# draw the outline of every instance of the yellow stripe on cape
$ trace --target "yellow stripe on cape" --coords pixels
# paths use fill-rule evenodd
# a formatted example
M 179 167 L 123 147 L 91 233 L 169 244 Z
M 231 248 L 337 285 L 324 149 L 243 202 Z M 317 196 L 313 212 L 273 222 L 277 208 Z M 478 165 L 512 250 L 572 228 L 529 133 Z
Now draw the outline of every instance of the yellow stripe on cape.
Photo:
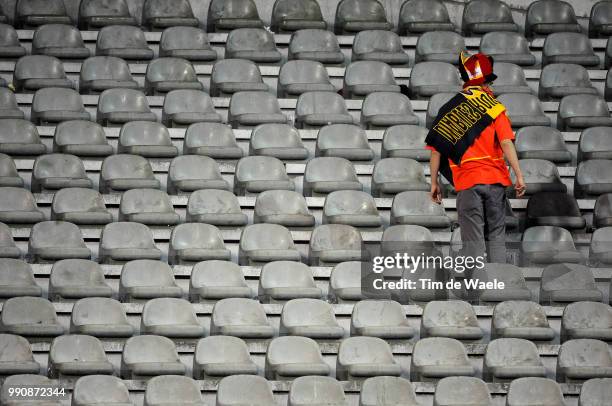
M 504 105 L 499 102 L 496 98 L 490 95 L 484 91 L 479 87 L 468 87 L 461 92 L 469 101 L 480 105 L 486 109 L 486 114 L 494 119 L 498 116 L 505 111 Z

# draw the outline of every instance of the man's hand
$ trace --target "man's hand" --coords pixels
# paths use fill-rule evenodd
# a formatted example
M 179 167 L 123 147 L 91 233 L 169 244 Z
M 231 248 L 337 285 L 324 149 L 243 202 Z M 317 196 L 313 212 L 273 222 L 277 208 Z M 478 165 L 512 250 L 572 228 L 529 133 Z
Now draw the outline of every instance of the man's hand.
M 440 187 L 438 183 L 436 182 L 432 182 L 431 186 L 430 197 L 432 201 L 438 204 L 442 204 L 442 192 Z
M 516 175 L 516 179 L 514 187 L 516 193 L 516 197 L 518 198 L 522 197 L 525 193 L 526 188 L 524 180 L 523 175 L 519 173 L 519 174 Z

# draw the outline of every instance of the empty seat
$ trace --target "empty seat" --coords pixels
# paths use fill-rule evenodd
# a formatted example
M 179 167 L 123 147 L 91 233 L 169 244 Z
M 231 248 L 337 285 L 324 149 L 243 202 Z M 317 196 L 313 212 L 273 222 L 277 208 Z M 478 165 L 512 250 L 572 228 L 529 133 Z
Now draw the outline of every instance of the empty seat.
M 261 223 L 249 225 L 243 229 L 240 239 L 240 243 L 239 260 L 241 264 L 276 261 L 280 260 L 301 261 L 301 255 L 294 244 L 290 231 L 283 226 L 275 224 L 265 224 Z
M 154 189 L 132 189 L 124 192 L 121 197 L 119 212 L 119 221 L 127 221 L 141 223 L 151 225 L 173 225 L 179 223 L 180 219 L 179 215 L 175 211 L 169 197 L 165 192 Z
M 424 307 L 420 331 L 421 337 L 448 337 L 463 340 L 475 340 L 483 337 L 483 332 L 478 323 L 475 312 L 471 305 L 467 302 L 455 300 L 449 301 L 434 301 L 430 302 Z
M 603 295 L 596 287 L 595 281 L 592 273 L 590 269 L 581 264 L 555 264 L 546 266 L 543 270 L 540 291 L 540 303 L 544 304 L 563 303 L 579 301 L 593 301 L 598 302 L 602 300 Z
M 546 314 L 542 306 L 532 301 L 504 301 L 495 306 L 491 323 L 491 337 L 496 338 L 500 337 L 519 338 L 530 340 L 538 340 L 549 341 L 555 337 L 555 332 L 549 325 Z
M 170 239 L 170 244 L 168 256 L 169 262 L 177 264 L 183 262 L 196 262 L 208 260 L 229 260 L 231 256 L 231 252 L 226 248 L 220 231 L 213 225 L 197 223 L 185 223 L 180 224 L 173 228 Z
M 523 172 L 526 188 L 526 194 L 530 195 L 541 192 L 561 192 L 565 193 L 567 189 L 566 185 L 562 183 L 557 166 L 553 163 L 549 161 L 541 159 L 522 159 L 518 162 Z
M 271 26 L 272 32 L 288 32 L 306 29 L 326 29 L 327 25 L 323 18 L 320 6 L 316 0 L 276 0 L 272 9 Z
M 0 298 L 7 298 L 21 296 L 42 296 L 42 288 L 36 284 L 31 266 L 25 262 L 16 259 L 8 258 L 0 258 Z
M 160 336 L 150 335 L 140 335 L 128 339 L 124 344 L 121 362 L 121 377 L 124 379 L 130 379 L 162 375 L 184 375 L 186 371 L 186 367 L 180 361 L 175 344 L 169 338 Z
M 300 95 L 297 102 L 295 113 L 295 123 L 296 127 L 300 128 L 319 127 L 331 124 L 353 124 L 353 119 L 347 109 L 346 104 L 342 96 L 334 92 L 328 91 L 309 91 Z
M 610 116 L 610 111 L 605 101 L 597 95 L 591 94 L 574 94 L 563 97 L 559 105 L 557 123 L 558 128 L 565 131 L 573 131 L 596 126 L 612 126 L 612 119 Z
M 315 155 L 321 157 L 336 157 L 359 161 L 362 160 L 372 160 L 374 157 L 374 152 L 369 145 L 365 130 L 356 125 L 350 124 L 331 124 L 323 127 L 318 131 L 316 146 Z
M 302 142 L 300 135 L 297 129 L 288 124 L 281 124 L 270 123 L 266 124 L 261 124 L 254 128 L 251 134 L 249 146 L 249 155 L 264 155 L 286 160 L 297 159 L 306 159 L 309 153 Z
M 310 196 L 314 193 L 326 194 L 336 190 L 362 190 L 363 187 L 359 181 L 352 165 L 347 159 L 336 157 L 321 157 L 315 158 L 308 161 L 305 168 L 303 184 L 304 196 Z
M 257 193 L 269 190 L 293 190 L 295 186 L 293 182 L 287 175 L 283 162 L 277 158 L 265 156 L 250 156 L 240 159 L 236 166 L 234 185 L 234 190 L 236 195 L 248 193 Z
M 178 155 L 178 149 L 172 143 L 168 129 L 161 124 L 147 121 L 131 121 L 124 124 L 120 131 L 118 143 L 118 154 L 130 154 L 148 157 L 166 158 Z
M 571 32 L 556 32 L 548 35 L 545 40 L 542 55 L 542 61 L 543 65 L 555 63 L 566 63 L 577 64 L 589 67 L 593 67 L 599 65 L 600 59 L 594 52 L 590 42 L 587 36 L 583 34 Z
M 268 91 L 268 86 L 263 81 L 260 70 L 256 64 L 250 60 L 240 59 L 224 59 L 215 63 L 212 70 L 211 77 L 210 94 L 213 96 L 229 95 L 241 91 Z
M 11 157 L 5 154 L 0 154 L 0 187 L 9 187 L 22 188 L 24 183 L 17 171 L 16 165 Z
M 499 96 L 498 101 L 506 107 L 506 113 L 511 123 L 513 128 L 529 126 L 551 126 L 551 119 L 545 115 L 542 105 L 536 96 L 524 93 L 507 93 Z
M 462 21 L 462 28 L 466 35 L 470 36 L 474 34 L 483 34 L 494 31 L 518 31 L 519 27 L 513 20 L 511 9 L 506 3 L 496 0 L 477 0 L 469 3 L 464 7 Z
M 523 234 L 521 242 L 521 251 L 523 266 L 529 266 L 526 264 L 550 264 L 567 262 L 574 263 L 579 263 L 583 261 L 582 255 L 575 247 L 572 236 L 569 231 L 563 228 L 555 226 L 535 226 L 527 229 Z
M 155 245 L 151 231 L 145 225 L 138 223 L 117 222 L 106 225 L 102 232 L 100 243 L 99 255 L 101 262 L 128 261 L 135 259 L 159 259 L 161 256 L 161 252 Z
M 425 148 L 425 138 L 428 132 L 426 128 L 420 127 L 417 125 L 395 125 L 386 129 L 384 133 L 381 148 L 381 158 L 394 157 L 401 157 L 414 159 L 418 161 L 429 161 L 431 151 Z
M 500 62 L 495 64 L 495 72 L 498 77 L 494 83 L 495 83 L 493 91 L 495 95 L 506 93 L 532 93 L 531 89 L 528 85 L 522 68 L 516 64 L 510 63 Z
M 53 143 L 53 151 L 80 156 L 107 156 L 113 154 L 113 147 L 109 145 L 103 128 L 99 124 L 83 120 L 72 120 L 59 123 L 55 128 Z
M 609 385 L 612 383 L 612 379 L 608 378 L 594 378 L 582 383 L 579 400 L 579 406 L 603 406 L 612 394 L 612 387 Z
M 496 280 L 504 283 L 504 289 L 479 289 L 478 294 L 480 303 L 494 303 L 509 300 L 531 300 L 531 292 L 527 286 L 525 278 L 521 269 L 514 265 L 510 264 L 487 263 L 483 269 L 476 269 L 474 272 L 474 278 L 484 282 L 491 282 Z
M 320 375 L 327 376 L 330 372 L 330 367 L 324 362 L 318 343 L 311 338 L 294 336 L 276 337 L 270 342 L 266 351 L 265 375 L 267 379 L 274 380 L 290 379 L 302 376 L 313 376 Z
M 461 81 L 457 68 L 449 63 L 443 62 L 435 62 L 421 62 L 415 65 L 412 69 L 409 86 L 411 97 L 415 98 L 424 97 L 430 97 L 439 93 L 454 92 L 461 90 Z M 433 101 L 430 98 L 430 103 Z
M 344 62 L 345 58 L 341 50 L 336 36 L 331 32 L 321 29 L 303 29 L 293 33 L 290 39 L 288 51 L 288 60 L 310 60 L 319 62 L 325 64 L 340 64 Z
M 74 384 L 74 388 L 72 394 L 72 403 L 76 406 L 101 406 L 108 402 L 119 405 L 129 405 L 131 402 L 128 389 L 124 382 L 119 377 L 104 375 L 90 375 L 80 377 Z
M 399 15 L 399 26 L 398 28 L 400 35 L 415 33 L 419 34 L 431 31 L 454 31 L 455 27 L 450 20 L 449 14 L 443 1 L 437 0 L 408 0 L 402 4 Z
M 15 244 L 10 228 L 4 223 L 0 223 L 0 258 L 18 258 L 21 256 L 21 252 L 19 248 Z
M 87 176 L 83 162 L 77 156 L 66 154 L 46 154 L 36 158 L 32 171 L 31 190 L 34 192 L 40 192 L 43 190 L 57 190 L 65 188 L 88 188 L 92 187 L 92 182 Z
M 480 44 L 480 52 L 484 53 L 493 57 L 496 62 L 506 62 L 516 64 L 520 66 L 530 66 L 535 64 L 536 60 L 535 56 L 530 51 L 528 41 L 520 34 L 515 32 L 489 32 L 482 36 Z
M 213 308 L 211 320 L 210 331 L 210 335 L 227 335 L 245 338 L 271 338 L 274 334 L 274 330 L 267 320 L 266 313 L 262 305 L 258 302 L 254 300 L 245 298 L 226 298 L 216 302 Z
M 189 198 L 187 208 L 187 221 L 200 222 L 216 225 L 243 225 L 247 224 L 247 215 L 241 211 L 241 208 L 237 198 L 233 193 L 224 190 L 209 189 L 205 190 L 199 190 L 192 193 Z
M 612 308 L 607 304 L 589 301 L 581 301 L 577 302 L 566 304 L 563 312 L 560 337 L 562 342 L 572 339 L 577 339 L 588 338 L 609 341 L 612 336 Z
M 357 227 L 378 227 L 382 225 L 382 221 L 378 212 L 374 199 L 368 194 L 362 191 L 346 190 L 334 191 L 327 195 L 325 201 L 323 209 L 323 223 L 340 224 L 346 224 Z
M 434 397 L 434 406 L 458 406 L 466 404 L 475 405 L 488 405 L 492 403 L 492 398 L 486 383 L 479 378 L 463 376 L 450 376 L 439 380 L 436 386 Z
M 609 69 L 607 75 L 606 73 L 606 78 L 604 90 L 604 98 L 607 102 L 608 101 L 612 100 L 612 74 L 610 74 L 610 70 Z
M 0 371 L 2 375 L 25 374 L 39 374 L 41 366 L 34 359 L 30 345 L 26 339 L 20 336 L 11 334 L 0 334 L 0 343 L 4 349 L 0 358 Z M 22 385 L 26 383 L 40 383 L 40 380 L 26 379 L 22 376 L 17 375 L 13 377 L 7 377 L 4 382 L 4 385 Z M 2 400 L 5 400 L 4 395 Z
M 34 27 L 46 24 L 71 24 L 71 20 L 67 14 L 66 9 L 62 0 L 17 0 L 15 7 L 15 25 L 20 28 Z
M 114 299 L 101 297 L 90 297 L 81 299 L 74 303 L 70 323 L 70 332 L 76 334 L 85 334 L 98 337 L 129 337 L 133 335 L 135 329 L 128 321 L 126 312 L 121 303 Z
M 137 188 L 160 188 L 160 182 L 155 177 L 152 169 L 148 161 L 141 156 L 124 154 L 108 156 L 103 162 L 101 167 L 99 184 L 101 193 L 108 193 L 113 190 L 122 191 Z
M 597 196 L 606 193 L 612 192 L 612 180 L 610 177 L 612 166 L 612 161 L 601 159 L 595 159 L 581 162 L 577 167 L 574 179 L 574 195 L 578 198 L 584 198 Z
M 365 379 L 362 384 L 359 399 L 359 406 L 389 406 L 402 404 L 408 406 L 416 406 L 419 404 L 412 384 L 406 379 L 398 377 L 380 376 Z
M 304 197 L 300 194 L 294 191 L 276 190 L 272 190 L 259 193 L 255 202 L 254 215 L 254 223 L 266 223 L 279 224 L 285 226 L 313 226 L 315 222 L 314 216 L 309 211 Z
M 185 138 L 183 148 L 183 153 L 188 154 L 205 155 L 215 159 L 240 159 L 244 153 L 237 143 L 231 127 L 227 125 L 219 123 L 196 123 L 189 126 L 185 134 Z
M 394 26 L 387 21 L 385 9 L 382 4 L 377 0 L 343 0 L 338 3 L 335 15 L 335 22 L 334 26 L 336 34 L 349 34 L 366 30 L 391 30 Z
M 19 224 L 30 223 L 36 223 L 44 220 L 44 214 L 38 208 L 35 200 L 32 194 L 27 190 L 20 187 L 0 187 L 0 221 L 4 223 L 15 223 Z
M 32 100 L 31 121 L 35 124 L 39 125 L 51 123 L 57 123 L 70 120 L 88 120 L 91 118 L 90 113 L 85 110 L 81 96 L 76 91 L 71 89 L 47 87 L 37 90 Z
M 170 57 L 183 58 L 187 60 L 201 62 L 217 60 L 217 52 L 211 46 L 205 31 L 197 27 L 175 26 L 164 29 L 162 34 L 159 47 L 159 57 Z
M 226 377 L 220 380 L 217 388 L 216 399 L 216 406 L 238 406 L 243 405 L 245 401 L 249 402 L 252 406 L 266 406 L 275 404 L 275 401 L 271 386 L 266 379 L 260 376 L 240 374 Z
M 172 90 L 185 89 L 202 90 L 203 86 L 198 80 L 194 67 L 190 62 L 182 58 L 170 57 L 160 57 L 148 63 L 145 78 L 145 90 L 149 95 L 153 95 L 161 93 L 166 93 Z
M 55 309 L 52 303 L 45 299 L 38 297 L 14 297 L 6 300 L 3 305 L 2 313 L 0 323 L 3 332 L 25 336 L 40 337 L 45 337 L 58 336 L 64 334 L 64 328 L 59 322 Z
M 49 24 L 38 27 L 33 35 L 32 42 L 32 54 L 41 54 L 53 56 L 64 59 L 82 59 L 87 58 L 91 55 L 89 49 L 85 47 L 79 30 L 70 25 L 60 24 Z
M 225 58 L 247 59 L 257 63 L 275 63 L 281 61 L 281 55 L 276 47 L 273 35 L 262 28 L 239 28 L 229 32 L 225 47 Z
M 362 98 L 373 92 L 399 92 L 400 88 L 396 82 L 391 68 L 388 64 L 378 61 L 357 61 L 351 63 L 346 69 L 344 78 L 343 95 L 346 98 Z
M 202 398 L 199 383 L 188 377 L 170 375 L 168 376 L 158 376 L 154 377 L 147 382 L 146 390 L 144 396 L 144 406 L 173 406 L 186 405 L 201 406 L 205 405 Z
M 77 335 L 75 334 L 56 337 L 51 344 L 49 352 L 49 370 L 48 375 L 52 378 L 62 378 L 68 376 L 107 374 L 113 374 L 113 365 L 108 361 L 101 343 L 96 337 L 85 335 Z
M 186 300 L 178 298 L 155 298 L 146 302 L 143 308 L 140 329 L 140 334 L 151 334 L 174 338 L 196 338 L 204 335 L 204 327 L 199 324 L 196 314 L 191 304 Z
M 535 160 L 544 160 L 557 163 L 567 163 L 571 161 L 571 154 L 566 145 L 562 134 L 559 130 L 543 126 L 529 126 L 521 128 L 516 131 L 516 148 L 518 156 L 521 160 L 526 159 L 530 161 Z
M 61 221 L 43 221 L 32 226 L 28 247 L 28 254 L 34 261 L 52 261 L 72 258 L 89 259 L 91 256 L 91 252 L 85 244 L 81 231 L 78 226 L 72 223 Z
M 180 192 L 190 192 L 202 189 L 229 189 L 229 184 L 222 177 L 217 163 L 211 158 L 205 156 L 189 155 L 183 155 L 172 160 L 168 172 L 168 180 L 167 184 L 169 193 L 176 194 Z
M 585 220 L 581 215 L 576 199 L 572 196 L 562 192 L 539 192 L 530 197 L 526 207 L 527 227 L 534 226 L 556 226 L 571 229 L 583 229 L 586 224 Z
M 527 10 L 527 14 L 525 24 L 525 30 L 526 36 L 539 35 L 545 35 L 558 32 L 580 32 L 581 28 L 577 20 L 572 6 L 568 2 L 557 0 L 539 0 L 530 4 Z
M 305 60 L 289 60 L 281 67 L 278 78 L 278 92 L 279 97 L 294 96 L 298 96 L 304 93 L 313 91 L 324 92 L 336 92 L 336 89 L 331 82 L 327 72 L 321 62 Z
M 130 60 L 148 60 L 153 59 L 154 55 L 153 50 L 148 47 L 146 39 L 142 30 L 138 27 L 120 25 L 118 26 L 111 26 L 103 27 L 98 33 L 96 45 L 96 55 L 101 56 L 112 56 Z
M 348 261 L 360 260 L 362 255 L 361 250 L 362 238 L 358 230 L 351 226 L 342 224 L 326 224 L 315 227 L 311 234 L 309 246 L 309 260 L 311 265 L 317 265 L 327 263 L 336 263 Z
M 25 117 L 23 112 L 19 109 L 16 98 L 13 92 L 9 89 L 0 87 L 0 119 L 22 119 Z
M 117 88 L 127 88 L 136 89 L 139 85 L 133 78 L 131 74 L 127 63 L 120 58 L 108 56 L 97 56 L 86 59 L 82 64 L 79 81 L 79 89 L 80 93 L 85 94 L 96 92 L 101 92 L 108 89 Z
M 79 299 L 87 297 L 110 297 L 113 292 L 111 287 L 106 283 L 103 271 L 101 266 L 95 262 L 81 259 L 66 259 L 55 262 L 52 267 L 49 279 L 49 299 L 56 301 L 63 299 Z
M 419 120 L 413 111 L 411 103 L 407 96 L 399 93 L 389 92 L 375 92 L 368 95 L 364 100 L 361 111 L 361 122 L 368 128 L 385 127 L 397 125 L 419 125 Z
M 15 29 L 11 26 L 0 21 L 0 56 L 4 58 L 15 58 L 24 56 L 26 52 L 25 48 L 20 45 L 17 33 Z
M 330 277 L 328 294 L 329 292 L 330 301 L 334 303 L 341 303 L 362 300 L 361 289 L 361 262 L 355 261 L 348 261 L 337 264 L 333 267 Z
M 139 259 L 125 263 L 122 268 L 119 286 L 119 298 L 123 301 L 128 302 L 136 300 L 145 300 L 164 297 L 179 298 L 182 296 L 182 290 L 176 284 L 173 272 L 169 265 L 164 262 L 148 259 Z
M 255 2 L 252 0 L 212 0 L 209 7 L 207 27 L 209 32 L 216 32 L 229 31 L 241 28 L 260 28 L 264 25 L 259 16 Z
M 483 376 L 487 381 L 498 382 L 506 382 L 513 379 L 527 376 L 546 377 L 546 370 L 539 356 L 538 349 L 532 341 L 516 338 L 500 338 L 492 341 L 488 344 L 485 352 Z
M 399 36 L 395 32 L 380 30 L 366 30 L 358 33 L 354 38 L 352 50 L 352 60 L 373 60 L 383 62 L 392 65 L 406 65 L 410 62 L 408 54 L 404 52 Z
M 275 261 L 266 264 L 262 267 L 259 282 L 259 291 L 258 295 L 259 299 L 262 303 L 271 303 L 299 298 L 313 298 L 318 299 L 322 297 L 322 291 L 315 284 L 312 272 L 308 266 L 302 263 L 289 261 Z
M 458 55 L 466 49 L 464 38 L 460 34 L 450 31 L 430 31 L 422 34 L 417 41 L 415 53 L 415 63 L 427 61 L 433 62 L 434 61 L 455 64 L 459 64 L 459 59 Z
M 421 339 L 414 344 L 410 368 L 410 373 L 411 381 L 419 381 L 437 379 L 452 376 L 473 376 L 475 372 L 474 368 L 470 363 L 468 359 L 466 350 L 462 343 L 456 339 L 445 337 L 430 337 Z
M 526 377 L 516 379 L 510 383 L 506 399 L 507 406 L 540 405 L 546 406 L 561 405 L 565 404 L 562 390 L 556 382 L 550 379 L 541 377 Z
M 233 94 L 230 100 L 228 115 L 228 122 L 232 127 L 237 128 L 244 126 L 254 126 L 265 123 L 287 123 L 287 118 L 281 111 L 278 101 L 275 96 L 269 93 L 261 91 L 241 91 Z
M 382 339 L 377 337 L 372 337 L 365 336 L 361 337 L 352 337 L 344 339 L 339 345 L 336 369 L 336 375 L 338 379 L 343 380 L 375 376 L 399 376 L 401 373 L 401 367 L 394 359 L 389 344 Z
M 288 300 L 283 307 L 280 322 L 280 335 L 286 335 L 303 336 L 318 339 L 337 339 L 343 337 L 344 333 L 344 329 L 337 323 L 335 316 L 334 311 L 330 304 L 324 301 L 310 298 Z
M 194 16 L 192 9 L 188 0 L 177 0 L 173 1 L 165 0 L 146 0 L 142 7 L 142 24 L 148 28 L 152 29 L 162 29 L 175 26 L 199 26 L 199 21 Z
M 568 95 L 577 94 L 598 94 L 597 89 L 593 87 L 589 77 L 588 71 L 583 66 L 570 63 L 554 63 L 544 67 L 540 76 L 539 91 L 540 98 L 560 98 Z
M 387 194 L 395 194 L 406 191 L 428 191 L 430 186 L 425 177 L 423 166 L 416 161 L 408 158 L 384 158 L 375 164 L 372 174 L 372 182 L 371 187 L 373 196 L 379 196 Z
M 612 377 L 612 355 L 607 343 L 593 339 L 574 339 L 565 342 L 560 347 L 557 359 L 557 381 L 562 382 L 581 382 L 587 379 L 596 378 L 608 378 Z
M 221 122 L 222 118 L 215 110 L 212 100 L 209 95 L 202 91 L 190 89 L 182 89 L 178 90 L 173 90 L 166 94 L 163 107 L 162 116 L 162 123 L 168 127 L 178 126 L 176 127 L 184 126 L 199 122 Z
M 99 98 L 97 110 L 97 122 L 105 126 L 112 125 L 120 125 L 132 121 L 156 121 L 157 119 L 154 113 L 150 110 L 146 96 L 138 90 L 132 89 L 109 89 L 102 92 Z
M 589 22 L 589 37 L 609 37 L 612 33 L 612 4 L 608 1 L 600 1 L 592 5 Z
M 237 297 L 250 298 L 253 296 L 251 290 L 247 285 L 241 269 L 237 264 L 229 261 L 211 260 L 198 262 L 194 266 L 191 275 L 189 292 L 191 301 L 195 302 L 206 301 L 212 301 L 232 297 Z
M 215 377 L 244 374 L 256 375 L 258 370 L 257 366 L 253 361 L 249 353 L 249 350 L 245 342 L 241 338 L 230 336 L 209 336 L 198 341 L 194 354 L 193 373 L 195 379 L 203 379 Z
M 398 302 L 389 300 L 363 300 L 356 303 L 353 309 L 351 320 L 351 335 L 370 336 L 386 339 L 405 339 L 410 338 L 415 334 L 415 330 L 408 322 L 405 311 Z
M 612 225 L 612 194 L 605 193 L 599 196 L 595 202 L 595 205 L 593 211 L 593 227 L 598 228 L 610 226 Z
M 313 406 L 321 404 L 323 401 L 326 405 L 333 406 L 343 406 L 347 404 L 347 400 L 344 394 L 342 385 L 334 379 L 329 377 L 315 376 L 303 376 L 295 379 L 291 385 L 288 398 L 288 406 Z
M 407 224 L 418 225 L 430 228 L 446 228 L 450 227 L 451 221 L 446 213 L 443 205 L 432 202 L 428 191 L 405 191 L 397 194 L 393 199 L 391 211 L 391 224 Z
M 136 19 L 130 15 L 129 9 L 125 0 L 85 0 L 80 3 L 79 12 L 79 29 L 86 30 L 96 29 L 111 25 L 136 25 Z
M 53 56 L 45 55 L 29 55 L 20 58 L 15 65 L 13 76 L 13 81 L 16 91 L 22 91 L 33 92 L 39 89 L 47 87 L 66 88 L 73 88 L 74 84 L 67 78 L 63 65 L 60 60 Z

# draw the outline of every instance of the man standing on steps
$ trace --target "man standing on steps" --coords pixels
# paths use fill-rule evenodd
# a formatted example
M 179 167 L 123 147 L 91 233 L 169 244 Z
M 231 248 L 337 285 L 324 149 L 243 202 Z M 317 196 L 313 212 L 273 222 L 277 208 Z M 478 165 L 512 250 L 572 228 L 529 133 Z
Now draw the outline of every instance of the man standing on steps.
M 438 178 L 439 171 L 454 186 L 457 193 L 456 205 L 463 246 L 463 254 L 474 257 L 483 256 L 488 248 L 487 262 L 506 263 L 505 232 L 506 200 L 505 189 L 512 184 L 506 162 L 511 166 L 516 176 L 515 189 L 517 198 L 525 193 L 525 186 L 513 142 L 514 136 L 509 119 L 505 113 L 505 107 L 495 99 L 489 85 L 497 78 L 493 71 L 493 58 L 481 53 L 469 56 L 461 52 L 459 68 L 464 83 L 463 89 L 441 108 L 426 138 L 427 148 L 432 151 L 430 162 L 431 180 L 431 199 L 439 205 L 443 199 Z

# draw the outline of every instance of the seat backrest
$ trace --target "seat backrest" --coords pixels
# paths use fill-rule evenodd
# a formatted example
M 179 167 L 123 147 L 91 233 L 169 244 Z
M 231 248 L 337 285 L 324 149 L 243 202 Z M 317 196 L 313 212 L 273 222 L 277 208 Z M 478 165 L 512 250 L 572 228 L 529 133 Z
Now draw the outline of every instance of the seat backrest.
M 101 29 L 100 30 L 97 37 L 96 50 L 123 49 L 147 49 L 148 47 L 144 33 L 139 27 L 129 26 L 108 26 Z
M 123 248 L 127 247 L 150 248 L 154 248 L 154 243 L 153 236 L 149 228 L 144 224 L 129 222 L 114 222 L 106 225 L 102 233 L 101 246 L 111 248 Z
M 65 78 L 66 76 L 63 65 L 59 59 L 55 57 L 46 55 L 30 55 L 19 58 L 15 66 L 14 75 L 15 79 L 19 81 L 29 79 L 36 79 L 40 78 L 53 79 L 58 79 Z
M 80 31 L 76 28 L 70 25 L 62 24 L 47 24 L 39 27 L 33 34 L 32 43 L 33 53 L 44 52 L 44 48 L 57 47 L 83 48 L 84 46 Z
M 237 406 L 244 405 L 246 402 L 252 406 L 267 406 L 275 404 L 274 396 L 270 385 L 266 379 L 260 376 L 254 375 L 233 375 L 222 378 L 219 382 L 216 397 L 217 405 Z
M 345 84 L 350 86 L 362 84 L 380 84 L 395 85 L 396 83 L 391 67 L 385 63 L 377 61 L 354 61 L 346 69 L 344 78 Z
M 309 405 L 315 405 L 324 404 L 332 406 L 345 406 L 347 402 L 343 389 L 339 382 L 333 378 L 320 376 L 303 376 L 295 379 L 292 383 L 289 391 L 288 402 L 288 406 Z
M 514 32 L 498 31 L 500 32 L 488 32 L 482 36 L 480 44 L 480 52 L 488 54 L 499 54 L 503 53 L 512 54 L 529 54 L 530 52 L 529 45 L 526 39 L 521 34 Z
M 120 379 L 114 376 L 102 375 L 88 375 L 80 377 L 75 383 L 72 395 L 74 405 L 97 404 L 102 404 L 105 402 L 110 402 L 114 404 L 128 404 L 131 402 L 128 389 L 124 382 Z
M 150 110 L 146 96 L 141 91 L 133 89 L 108 89 L 101 94 L 98 103 L 98 111 L 102 113 L 119 112 L 150 112 Z
M 150 164 L 146 158 L 136 155 L 122 154 L 118 154 L 107 157 L 103 162 L 101 170 L 101 177 L 107 180 L 114 179 L 119 179 L 123 178 L 128 179 L 154 179 L 153 171 Z

